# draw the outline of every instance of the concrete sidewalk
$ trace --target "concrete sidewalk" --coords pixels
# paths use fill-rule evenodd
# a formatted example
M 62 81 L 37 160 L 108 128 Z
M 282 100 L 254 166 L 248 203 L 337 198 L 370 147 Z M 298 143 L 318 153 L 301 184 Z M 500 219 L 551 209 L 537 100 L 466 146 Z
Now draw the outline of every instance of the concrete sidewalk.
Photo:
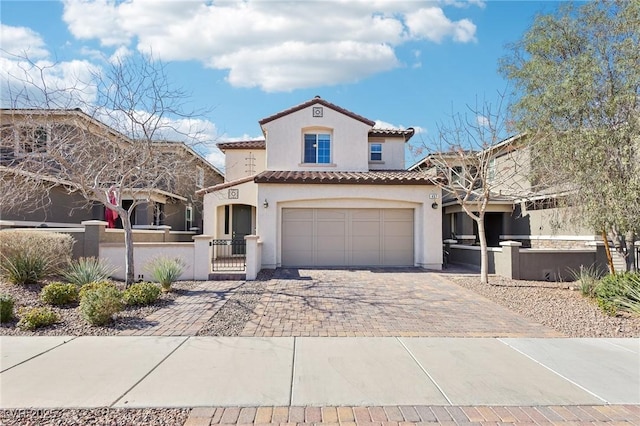
M 0 408 L 183 407 L 336 406 L 402 406 L 406 405 L 459 406 L 515 406 L 640 404 L 640 339 L 438 338 L 326 338 L 304 337 L 261 338 L 116 336 L 112 337 L 4 337 L 0 338 Z

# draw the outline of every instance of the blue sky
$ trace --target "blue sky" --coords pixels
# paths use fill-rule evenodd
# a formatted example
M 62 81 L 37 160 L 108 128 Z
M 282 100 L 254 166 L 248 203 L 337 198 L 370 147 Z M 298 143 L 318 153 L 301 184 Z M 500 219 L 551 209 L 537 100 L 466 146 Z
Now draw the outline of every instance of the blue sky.
M 193 107 L 211 109 L 206 118 L 210 137 L 218 141 L 260 137 L 258 120 L 317 96 L 378 122 L 380 127 L 419 128 L 414 144 L 435 135 L 438 123 L 446 122 L 451 113 L 464 112 L 478 100 L 496 101 L 498 91 L 505 91 L 507 84 L 497 73 L 497 60 L 506 54 L 505 45 L 518 40 L 527 29 L 536 13 L 549 13 L 558 6 L 555 2 L 458 0 L 422 1 L 357 1 L 353 0 L 284 2 L 272 0 L 218 1 L 140 0 L 116 1 L 106 0 L 22 1 L 2 0 L 0 6 L 2 30 L 1 79 L 8 80 L 7 70 L 16 65 L 15 59 L 6 54 L 26 51 L 36 60 L 57 63 L 61 70 L 56 78 L 71 81 L 92 66 L 102 66 L 99 58 L 149 48 L 169 66 L 169 77 L 175 85 L 191 93 L 189 100 Z M 208 158 L 215 164 L 221 165 L 222 155 L 213 149 Z

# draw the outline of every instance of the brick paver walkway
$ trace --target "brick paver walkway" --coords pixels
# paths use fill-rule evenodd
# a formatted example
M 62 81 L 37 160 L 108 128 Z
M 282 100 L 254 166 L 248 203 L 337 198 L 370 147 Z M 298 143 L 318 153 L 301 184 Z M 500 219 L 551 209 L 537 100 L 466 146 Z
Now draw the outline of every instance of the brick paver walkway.
M 559 337 L 559 332 L 532 322 L 519 315 L 449 281 L 439 274 L 411 268 L 398 270 L 391 269 L 371 270 L 310 270 L 282 269 L 276 270 L 250 320 L 242 332 L 242 336 L 408 336 L 486 337 Z
M 194 336 L 224 304 L 242 282 L 223 281 L 219 282 L 206 281 L 199 284 L 192 289 L 186 291 L 185 294 L 175 299 L 174 303 L 151 314 L 143 320 L 146 324 L 144 328 L 124 330 L 119 335 L 140 336 L 158 335 L 163 336 Z
M 387 426 L 398 426 L 428 423 L 434 423 L 454 425 L 515 424 L 539 425 L 554 424 L 588 425 L 599 424 L 632 425 L 640 425 L 640 406 L 632 405 L 613 405 L 611 406 L 565 406 L 505 407 L 482 406 L 472 407 L 444 406 L 328 407 L 242 407 L 196 408 L 192 410 L 184 426 L 193 426 L 227 424 L 284 425 L 307 424 Z

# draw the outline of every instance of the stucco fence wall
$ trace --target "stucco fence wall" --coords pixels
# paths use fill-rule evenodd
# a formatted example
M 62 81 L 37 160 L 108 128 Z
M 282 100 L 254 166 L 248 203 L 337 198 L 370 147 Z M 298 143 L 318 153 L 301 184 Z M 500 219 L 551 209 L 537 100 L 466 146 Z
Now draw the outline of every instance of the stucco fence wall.
M 559 249 L 521 249 L 521 242 L 507 241 L 502 243 L 500 248 L 488 247 L 489 273 L 504 276 L 508 278 L 523 280 L 556 281 L 571 281 L 575 279 L 574 272 L 579 271 L 581 266 L 594 266 L 603 270 L 607 271 L 606 258 L 603 247 L 598 245 L 591 249 L 569 249 L 565 250 Z M 478 269 L 480 265 L 480 248 L 476 246 L 453 244 L 449 246 L 449 263 L 460 264 Z
M 134 254 L 135 280 L 151 280 L 151 276 L 146 266 L 149 262 L 158 257 L 179 258 L 183 260 L 186 265 L 184 271 L 178 280 L 194 280 L 194 268 L 195 254 L 194 243 L 176 242 L 171 243 L 134 243 Z M 100 252 L 99 257 L 105 264 L 115 268 L 115 272 L 112 276 L 113 278 L 125 280 L 125 249 L 124 244 L 116 243 L 104 243 L 100 245 Z

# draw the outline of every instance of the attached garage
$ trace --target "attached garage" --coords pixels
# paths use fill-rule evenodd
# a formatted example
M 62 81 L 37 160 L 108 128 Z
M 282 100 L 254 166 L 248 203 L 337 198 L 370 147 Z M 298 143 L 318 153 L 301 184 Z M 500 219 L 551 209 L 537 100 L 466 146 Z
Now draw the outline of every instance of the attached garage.
M 373 266 L 414 266 L 414 209 L 373 209 L 283 208 L 282 213 L 282 246 L 281 263 L 283 267 Z

